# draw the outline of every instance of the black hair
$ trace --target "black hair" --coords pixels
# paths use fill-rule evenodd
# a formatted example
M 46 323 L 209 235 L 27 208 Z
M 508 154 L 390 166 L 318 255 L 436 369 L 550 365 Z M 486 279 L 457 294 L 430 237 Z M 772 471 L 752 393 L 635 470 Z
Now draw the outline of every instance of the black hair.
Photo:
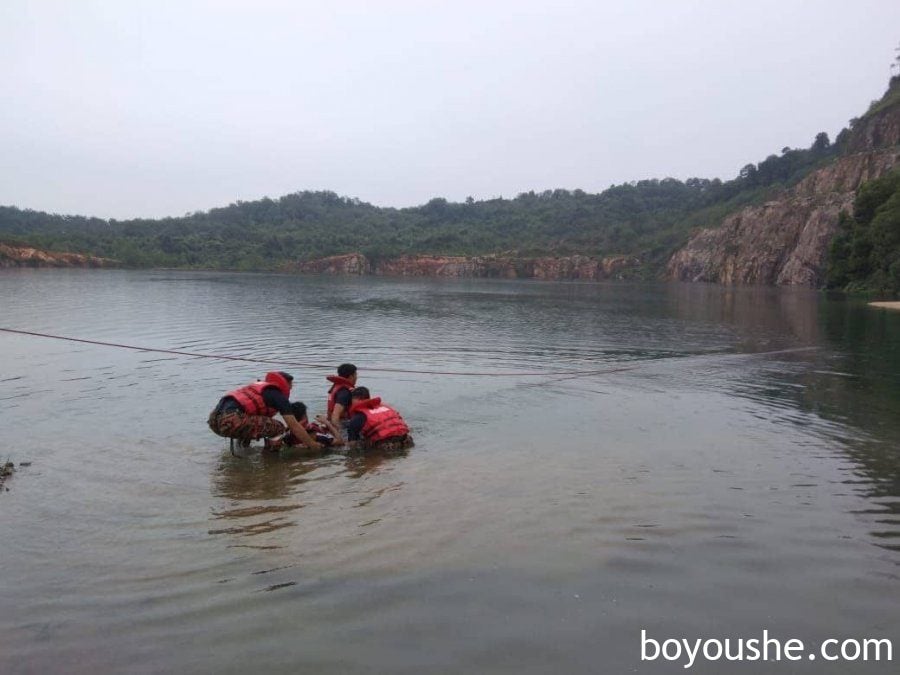
M 352 393 L 351 398 L 356 399 L 367 399 L 371 398 L 369 390 L 365 387 L 356 387 Z
M 291 405 L 291 414 L 299 420 L 307 415 L 307 406 L 302 402 L 293 402 Z
M 283 371 L 279 371 L 279 374 L 286 379 L 288 383 L 292 383 L 293 379 L 294 379 L 292 375 Z
M 337 370 L 337 374 L 341 377 L 348 378 L 357 372 L 357 367 L 354 365 L 349 363 L 345 363 L 338 366 Z

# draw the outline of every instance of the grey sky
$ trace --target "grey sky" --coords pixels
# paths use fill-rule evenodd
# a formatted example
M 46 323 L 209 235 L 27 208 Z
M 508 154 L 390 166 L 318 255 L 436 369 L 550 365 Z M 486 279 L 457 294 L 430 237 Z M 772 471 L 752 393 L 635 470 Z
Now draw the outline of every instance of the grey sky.
M 38 1 L 4 0 L 0 6 L 0 204 L 105 217 L 165 216 L 305 189 L 328 189 L 380 205 L 409 206 L 439 195 L 455 201 L 560 187 L 598 192 L 613 183 L 652 177 L 734 177 L 741 166 L 788 146 L 807 147 L 819 130 L 833 135 L 884 91 L 900 36 L 900 3 L 895 0 L 816 1 L 780 0 L 510 2 L 354 2 Z

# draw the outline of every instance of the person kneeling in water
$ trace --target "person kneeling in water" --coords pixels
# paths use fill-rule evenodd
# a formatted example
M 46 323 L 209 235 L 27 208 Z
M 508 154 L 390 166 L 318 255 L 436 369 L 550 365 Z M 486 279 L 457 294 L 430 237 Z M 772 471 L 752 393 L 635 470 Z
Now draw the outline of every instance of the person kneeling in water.
M 369 390 L 365 387 L 356 387 L 352 393 L 352 402 L 350 408 L 350 417 L 347 427 L 349 441 L 363 440 L 367 448 L 385 450 L 399 450 L 413 447 L 413 440 L 409 433 L 409 428 L 396 410 L 382 403 L 380 397 L 371 398 Z
M 262 438 L 269 439 L 284 434 L 288 429 L 312 448 L 320 447 L 318 443 L 310 437 L 291 411 L 291 404 L 288 398 L 293 386 L 293 376 L 280 370 L 266 373 L 264 379 L 233 390 L 227 393 L 220 399 L 208 418 L 208 425 L 216 435 L 237 440 L 244 446 L 249 446 L 251 441 Z M 275 414 L 280 414 L 285 423 L 274 419 Z
M 301 402 L 295 402 L 290 405 L 292 413 L 307 434 L 324 448 L 333 447 L 344 445 L 344 441 L 338 429 L 325 417 L 321 415 L 317 417 L 318 423 L 309 423 L 306 405 Z M 305 441 L 299 438 L 291 431 L 278 438 L 267 441 L 265 447 L 270 450 L 277 450 L 283 446 L 290 447 L 302 446 L 308 447 Z

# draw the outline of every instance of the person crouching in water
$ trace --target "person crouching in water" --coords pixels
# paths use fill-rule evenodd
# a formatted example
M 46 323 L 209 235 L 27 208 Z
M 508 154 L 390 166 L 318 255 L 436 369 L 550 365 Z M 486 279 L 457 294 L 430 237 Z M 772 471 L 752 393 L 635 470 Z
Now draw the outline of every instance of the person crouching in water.
M 350 408 L 350 419 L 347 426 L 348 435 L 351 442 L 362 440 L 367 449 L 390 450 L 402 450 L 413 446 L 413 440 L 409 433 L 409 428 L 396 410 L 382 403 L 380 397 L 371 398 L 369 390 L 365 387 L 356 387 L 352 393 L 352 402 Z
M 292 413 L 307 433 L 325 448 L 341 446 L 345 444 L 340 432 L 326 417 L 319 415 L 316 423 L 310 423 L 307 414 L 307 406 L 302 402 L 293 402 L 291 406 Z M 285 435 L 267 442 L 266 449 L 276 450 L 284 446 L 289 447 L 306 446 L 306 444 L 289 430 Z
M 213 432 L 222 437 L 238 439 L 243 446 L 249 446 L 250 441 L 262 438 L 267 439 L 280 436 L 288 429 L 307 446 L 317 450 L 322 446 L 311 437 L 293 414 L 288 396 L 292 388 L 293 376 L 284 372 L 268 372 L 263 381 L 258 381 L 231 391 L 223 396 L 209 416 L 208 425 Z M 285 424 L 274 419 L 275 414 L 280 414 Z
M 338 427 L 349 418 L 349 410 L 351 406 L 351 396 L 357 380 L 357 368 L 354 364 L 344 363 L 337 367 L 337 375 L 327 376 L 326 378 L 332 385 L 328 392 L 327 409 L 327 417 L 329 421 Z

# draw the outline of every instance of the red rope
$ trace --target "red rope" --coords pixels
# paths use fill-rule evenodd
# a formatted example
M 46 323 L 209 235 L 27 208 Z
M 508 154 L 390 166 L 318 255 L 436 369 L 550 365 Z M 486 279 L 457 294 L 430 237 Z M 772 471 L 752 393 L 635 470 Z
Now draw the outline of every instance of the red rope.
M 176 350 L 145 347 L 109 342 L 55 335 L 0 327 L 0 331 L 10 333 L 54 339 L 138 351 L 169 354 L 183 356 L 279 365 L 287 365 L 330 370 L 334 368 L 334 364 L 329 364 L 263 359 L 226 355 L 206 354 Z M 604 369 L 582 370 L 506 372 L 475 372 L 416 370 L 411 369 L 366 367 L 366 372 L 376 372 L 439 375 L 493 377 L 531 377 L 605 374 L 633 370 L 639 366 L 637 365 Z

